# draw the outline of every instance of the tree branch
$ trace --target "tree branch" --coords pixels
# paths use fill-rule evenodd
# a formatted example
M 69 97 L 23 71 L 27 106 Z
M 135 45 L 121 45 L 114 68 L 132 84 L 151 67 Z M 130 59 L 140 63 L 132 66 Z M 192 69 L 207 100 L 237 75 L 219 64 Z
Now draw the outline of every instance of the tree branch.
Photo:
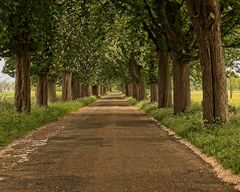
M 154 25 L 155 26 L 160 30 L 162 30 L 161 27 L 156 20 L 153 15 L 151 9 L 146 0 L 144 0 L 145 7 L 151 20 Z
M 169 22 L 168 17 L 166 14 L 166 12 L 165 7 L 161 7 L 161 22 L 164 27 L 167 31 L 166 34 L 168 39 L 172 39 L 177 42 L 177 35 L 173 28 L 171 26 Z M 173 11 L 175 11 L 174 9 Z
M 229 12 L 222 16 L 222 21 L 223 23 L 227 22 L 232 19 L 232 18 L 236 16 L 235 12 L 233 9 L 229 11 Z
M 146 32 L 147 32 L 149 37 L 153 42 L 156 46 L 158 48 L 156 49 L 160 49 L 157 42 L 157 38 L 156 38 L 151 30 L 145 21 L 143 23 L 143 27 Z

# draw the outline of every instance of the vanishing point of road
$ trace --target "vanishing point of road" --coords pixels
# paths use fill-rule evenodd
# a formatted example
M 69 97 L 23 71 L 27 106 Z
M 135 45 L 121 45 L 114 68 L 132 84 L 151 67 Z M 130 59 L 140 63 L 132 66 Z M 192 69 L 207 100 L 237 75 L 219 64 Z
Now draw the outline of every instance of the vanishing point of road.
M 206 163 L 185 146 L 179 143 L 175 138 L 170 136 L 145 114 L 139 110 L 133 107 L 116 92 L 109 94 L 95 103 L 69 115 L 58 122 L 50 124 L 35 132 L 21 141 L 14 144 L 7 150 L 0 154 L 0 192 L 127 192 L 231 192 L 235 190 L 231 185 L 220 181 L 213 172 L 211 166 Z

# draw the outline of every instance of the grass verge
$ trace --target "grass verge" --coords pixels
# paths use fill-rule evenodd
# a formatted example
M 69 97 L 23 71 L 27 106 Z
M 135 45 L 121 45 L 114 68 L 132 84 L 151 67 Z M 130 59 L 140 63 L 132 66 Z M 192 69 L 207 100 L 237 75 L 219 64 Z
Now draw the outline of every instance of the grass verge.
M 16 113 L 13 104 L 8 102 L 4 102 L 0 103 L 0 147 L 6 145 L 10 143 L 15 139 L 26 134 L 32 130 L 37 128 L 43 125 L 57 120 L 67 114 L 80 108 L 88 105 L 96 101 L 96 97 L 88 97 L 90 98 L 85 98 L 72 101 L 63 103 L 64 102 L 59 102 L 49 105 L 49 107 L 39 107 L 33 106 L 31 113 Z
M 230 118 L 229 122 L 223 125 L 204 125 L 202 121 L 202 110 L 200 104 L 197 103 L 192 106 L 192 108 L 184 113 L 173 116 L 173 109 L 158 109 L 157 104 L 142 101 L 139 102 L 132 98 L 128 98 L 128 100 L 131 104 L 136 106 L 144 111 L 149 115 L 176 133 L 180 136 L 186 139 L 191 143 L 202 150 L 206 154 L 210 156 L 214 156 L 223 166 L 224 168 L 232 170 L 232 172 L 236 174 L 240 174 L 240 113 L 238 108 L 234 113 L 230 113 Z

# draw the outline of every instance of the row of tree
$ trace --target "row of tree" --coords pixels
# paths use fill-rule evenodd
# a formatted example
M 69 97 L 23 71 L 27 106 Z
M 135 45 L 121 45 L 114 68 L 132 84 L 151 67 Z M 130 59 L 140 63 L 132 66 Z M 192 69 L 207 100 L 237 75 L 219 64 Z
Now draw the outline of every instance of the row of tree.
M 6 63 L 3 72 L 15 78 L 15 107 L 18 112 L 30 112 L 31 108 L 31 85 L 36 85 L 36 103 L 40 106 L 46 106 L 49 100 L 53 103 L 56 99 L 56 87 L 57 83 L 62 85 L 62 100 L 65 101 L 91 95 L 92 91 L 95 96 L 105 92 L 106 86 L 103 87 L 104 82 L 96 76 L 101 72 L 100 65 L 102 55 L 97 51 L 100 45 L 98 42 L 89 40 L 95 37 L 97 32 L 91 34 L 89 32 L 93 26 L 89 24 L 93 16 L 89 17 L 90 9 L 93 9 L 92 13 L 98 8 L 88 4 L 84 1 L 74 2 L 76 1 L 68 1 L 44 0 L 40 2 L 33 0 L 28 1 L 22 0 L 6 0 L 1 3 L 0 8 L 0 37 L 1 41 L 0 48 L 0 57 L 4 58 Z
M 228 119 L 228 99 L 227 92 L 226 69 L 224 58 L 222 40 L 225 40 L 223 45 L 227 48 L 238 47 L 237 40 L 239 36 L 239 7 L 240 3 L 236 1 L 201 0 L 169 1 L 151 1 L 143 0 L 136 7 L 136 2 L 128 3 L 126 7 L 124 1 L 119 2 L 115 2 L 118 6 L 128 10 L 136 20 L 140 16 L 139 20 L 142 25 L 144 30 L 155 45 L 156 58 L 158 59 L 158 97 L 159 109 L 172 106 L 171 90 L 171 86 L 173 86 L 173 105 L 175 114 L 183 112 L 191 106 L 190 94 L 190 77 L 199 78 L 195 71 L 199 69 L 194 61 L 199 60 L 201 68 L 201 78 L 203 93 L 203 117 L 206 122 L 211 123 L 225 123 Z M 131 83 L 127 85 L 128 89 L 133 89 L 133 96 L 138 99 L 142 99 L 135 96 L 135 84 L 139 84 L 140 81 L 131 76 Z M 133 60 L 130 53 L 129 62 Z M 173 85 L 171 83 L 171 77 L 173 77 Z M 156 89 L 154 83 L 151 88 Z M 172 68 L 170 71 L 170 61 Z M 135 68 L 137 76 L 139 76 Z M 155 96 L 154 91 L 151 91 Z
M 238 0 L 227 0 L 223 1 L 215 0 L 166 0 L 162 1 L 154 0 L 78 0 L 43 0 L 39 2 L 32 0 L 4 0 L 0 6 L 0 56 L 6 60 L 5 72 L 16 77 L 15 100 L 16 111 L 30 111 L 30 84 L 36 84 L 38 92 L 39 105 L 46 105 L 46 85 L 50 83 L 54 93 L 54 84 L 58 83 L 62 85 L 64 100 L 78 97 L 82 84 L 86 87 L 93 86 L 101 86 L 110 87 L 114 85 L 124 85 L 126 94 L 131 95 L 139 100 L 144 99 L 147 85 L 151 86 L 151 97 L 153 101 L 158 101 L 158 108 L 164 108 L 173 107 L 175 114 L 183 112 L 191 106 L 190 93 L 191 82 L 195 84 L 202 83 L 203 95 L 203 119 L 209 123 L 225 123 L 228 119 L 227 91 L 226 74 L 226 67 L 231 68 L 230 75 L 238 66 L 232 67 L 237 56 L 234 52 L 239 49 L 240 19 L 240 4 Z M 224 62 L 224 51 L 227 53 L 225 59 L 229 62 Z

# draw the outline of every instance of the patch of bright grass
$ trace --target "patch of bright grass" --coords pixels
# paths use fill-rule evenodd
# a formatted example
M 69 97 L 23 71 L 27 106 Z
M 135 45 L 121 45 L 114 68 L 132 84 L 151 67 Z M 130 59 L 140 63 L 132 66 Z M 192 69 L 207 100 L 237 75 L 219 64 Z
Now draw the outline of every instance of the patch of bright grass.
M 14 91 L 4 91 L 1 95 L 0 93 L 1 98 L 0 96 L 0 103 L 1 101 L 14 102 Z M 32 105 L 35 105 L 35 99 L 36 101 L 35 95 L 35 91 L 31 91 L 31 99 Z M 61 101 L 62 91 L 60 90 L 58 90 L 56 91 L 57 101 Z
M 15 139 L 43 125 L 57 120 L 67 114 L 80 108 L 88 105 L 96 101 L 96 97 L 90 97 L 67 102 L 59 102 L 49 105 L 49 107 L 39 107 L 33 106 L 31 113 L 16 113 L 13 104 L 7 101 L 0 103 L 0 146 L 6 145 L 10 143 Z
M 157 104 L 153 104 L 148 101 L 146 102 L 142 101 L 138 102 L 134 99 L 130 98 L 127 100 L 132 104 L 136 106 L 144 111 L 152 117 L 182 137 L 186 139 L 194 145 L 202 150 L 204 153 L 215 157 L 225 168 L 230 169 L 236 174 L 240 174 L 240 113 L 239 109 L 234 113 L 230 113 L 230 118 L 229 122 L 223 125 L 204 125 L 202 121 L 202 111 L 200 103 L 197 103 L 192 106 L 192 108 L 184 113 L 173 116 L 173 109 L 158 109 Z
M 233 96 L 234 97 L 230 98 L 230 92 L 228 92 L 228 97 L 229 105 L 234 106 L 240 107 L 240 91 L 235 91 L 237 90 L 233 91 Z M 191 94 L 191 98 L 192 102 L 197 103 L 195 102 L 199 102 L 199 104 L 202 100 L 202 91 L 192 91 Z

